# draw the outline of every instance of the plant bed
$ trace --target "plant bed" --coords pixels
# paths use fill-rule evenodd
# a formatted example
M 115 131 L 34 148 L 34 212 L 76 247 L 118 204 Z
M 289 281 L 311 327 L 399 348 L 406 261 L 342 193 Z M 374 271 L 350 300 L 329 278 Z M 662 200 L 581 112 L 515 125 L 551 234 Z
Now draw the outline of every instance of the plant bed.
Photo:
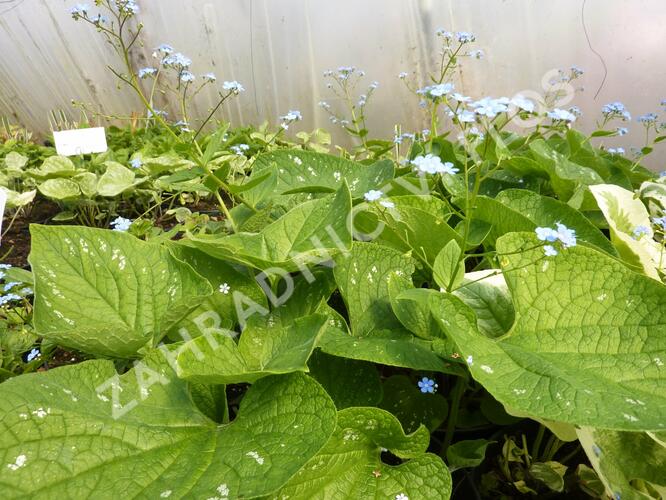
M 190 60 L 167 45 L 156 47 L 153 67 L 116 69 L 117 76 L 143 99 L 148 117 L 108 131 L 108 152 L 67 158 L 32 142 L 25 130 L 4 136 L 0 165 L 11 224 L 2 241 L 11 248 L 0 271 L 4 293 L 0 310 L 0 498 L 259 498 L 322 499 L 662 498 L 666 482 L 666 307 L 665 269 L 666 179 L 641 165 L 663 138 L 663 126 L 650 114 L 638 118 L 647 141 L 632 160 L 604 142 L 621 134 L 630 114 L 619 102 L 604 106 L 597 131 L 587 135 L 575 128 L 577 109 L 556 107 L 562 87 L 582 76 L 579 68 L 563 71 L 538 103 L 525 97 L 473 99 L 457 93 L 452 76 L 464 58 L 479 58 L 472 33 L 438 31 L 443 57 L 428 86 L 415 87 L 408 74 L 401 75 L 426 112 L 430 128 L 413 133 L 398 131 L 392 140 L 370 139 L 364 111 L 378 84 L 359 90 L 365 74 L 353 67 L 341 67 L 324 75 L 347 108 L 322 107 L 356 140 L 354 148 L 333 147 L 326 131 L 292 133 L 302 114 L 292 109 L 275 126 L 233 128 L 215 115 L 222 103 L 241 94 L 244 86 L 232 80 L 221 83 L 219 105 L 200 123 L 186 116 L 190 84 L 216 85 L 214 75 L 194 76 Z M 72 15 L 95 28 L 125 57 L 142 34 L 135 2 L 96 2 L 108 20 L 82 5 Z M 150 89 L 170 86 L 182 99 L 183 120 L 172 123 L 156 107 Z

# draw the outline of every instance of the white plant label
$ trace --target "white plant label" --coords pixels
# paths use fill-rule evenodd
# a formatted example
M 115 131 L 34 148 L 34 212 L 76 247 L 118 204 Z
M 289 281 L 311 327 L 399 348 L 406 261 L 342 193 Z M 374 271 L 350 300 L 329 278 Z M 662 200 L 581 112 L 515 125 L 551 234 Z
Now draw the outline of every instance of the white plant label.
M 57 154 L 64 156 L 71 156 L 85 154 L 106 152 L 107 145 L 104 127 L 96 127 L 94 128 L 76 129 L 53 132 Z
M 7 191 L 4 189 L 0 189 L 0 241 L 1 243 L 2 229 L 2 225 L 4 217 L 4 212 L 7 199 Z

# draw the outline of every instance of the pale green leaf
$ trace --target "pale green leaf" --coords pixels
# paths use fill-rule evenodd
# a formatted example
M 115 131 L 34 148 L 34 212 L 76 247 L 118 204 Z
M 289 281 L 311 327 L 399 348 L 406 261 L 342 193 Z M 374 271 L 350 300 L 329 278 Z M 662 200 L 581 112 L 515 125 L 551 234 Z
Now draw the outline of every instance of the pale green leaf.
M 95 498 L 100 500 L 124 498 L 252 498 L 270 494 L 280 487 L 319 451 L 334 430 L 336 418 L 334 405 L 319 385 L 303 374 L 267 378 L 252 386 L 242 400 L 238 414 L 231 424 L 219 425 L 207 418 L 194 404 L 185 381 L 177 379 L 168 364 L 168 350 L 149 355 L 138 367 L 121 376 L 116 375 L 112 362 L 99 360 L 15 378 L 0 385 L 0 411 L 4 418 L 0 431 L 0 462 L 2 466 L 0 497 L 7 499 Z
M 489 337 L 499 337 L 508 331 L 514 323 L 515 315 L 513 305 L 506 282 L 500 270 L 489 269 L 465 274 L 464 279 L 460 287 L 454 290 L 453 294 L 460 298 L 463 302 L 473 309 L 476 314 L 478 329 Z
M 35 276 L 35 299 L 34 322 L 38 333 L 63 345 L 94 354 L 119 357 L 131 357 L 143 346 L 158 341 L 171 327 L 211 293 L 210 285 L 187 265 L 173 258 L 165 248 L 142 241 L 126 233 L 74 226 L 45 226 L 31 225 L 32 247 L 29 259 Z
M 503 190 L 495 199 L 483 196 L 477 197 L 474 216 L 491 224 L 490 238 L 493 242 L 499 237 L 509 232 L 524 231 L 532 231 L 538 227 L 553 227 L 559 222 L 576 231 L 577 239 L 592 244 L 612 255 L 617 254 L 613 246 L 602 232 L 577 210 L 562 202 L 530 191 L 518 189 Z
M 457 287 L 463 280 L 465 271 L 464 262 L 461 262 L 461 256 L 462 252 L 460 247 L 456 241 L 452 240 L 442 248 L 435 260 L 433 267 L 433 276 L 435 281 L 440 288 L 449 291 Z
M 105 162 L 106 170 L 104 174 L 99 178 L 97 186 L 97 191 L 99 195 L 107 197 L 115 197 L 133 186 L 135 178 L 135 174 L 128 168 L 116 162 L 110 161 Z
M 267 298 L 250 269 L 214 258 L 195 248 L 188 246 L 187 240 L 183 240 L 183 244 L 170 241 L 167 245 L 173 256 L 191 266 L 199 274 L 208 280 L 213 289 L 213 294 L 207 298 L 196 307 L 168 333 L 171 338 L 182 340 L 182 328 L 193 338 L 198 336 L 207 331 L 218 329 L 233 329 L 235 325 L 243 323 L 245 318 L 238 318 L 239 309 L 244 310 L 256 303 L 258 309 L 266 309 L 268 305 Z
M 412 288 L 410 277 L 414 270 L 414 265 L 411 258 L 389 248 L 371 243 L 354 242 L 351 252 L 338 256 L 334 270 L 335 280 L 346 304 L 352 331 L 357 336 L 362 336 L 374 330 L 400 328 L 400 323 L 392 312 L 389 296 L 389 280 L 392 276 L 396 283 L 392 286 L 397 286 L 403 289 Z
M 654 280 L 633 272 L 610 257 L 593 249 L 579 246 L 563 250 L 554 258 L 546 258 L 533 235 L 514 233 L 497 240 L 505 277 L 515 305 L 516 321 L 509 333 L 496 341 L 478 332 L 474 312 L 453 296 L 445 296 L 433 313 L 446 333 L 454 340 L 465 358 L 469 357 L 471 373 L 492 395 L 506 406 L 536 417 L 580 425 L 590 425 L 621 430 L 661 430 L 666 424 L 666 377 L 662 368 L 666 358 L 666 287 Z
M 201 383 L 214 384 L 251 383 L 261 378 L 274 374 L 281 374 L 299 371 L 308 371 L 307 362 L 322 331 L 326 321 L 325 316 L 315 315 L 302 317 L 285 327 L 275 327 L 268 318 L 257 315 L 250 318 L 237 345 L 230 333 L 208 333 L 184 344 L 181 349 L 177 359 L 177 370 L 179 377 Z
M 642 500 L 659 497 L 646 494 L 645 486 L 649 486 L 664 498 L 666 494 L 666 448 L 649 437 L 647 433 L 629 432 L 620 432 L 584 427 L 578 430 L 578 437 L 591 463 L 605 487 L 609 496 L 617 495 L 623 500 Z M 641 490 L 637 489 L 642 486 Z
M 278 267 L 287 271 L 295 271 L 312 263 L 326 260 L 335 254 L 348 249 L 351 244 L 351 234 L 348 226 L 351 207 L 351 200 L 348 188 L 344 184 L 336 194 L 301 204 L 276 221 L 268 225 L 259 233 L 239 233 L 228 236 L 208 235 L 191 236 L 190 240 L 196 247 L 216 258 L 230 260 L 263 269 Z
M 10 151 L 4 158 L 4 163 L 6 168 L 10 170 L 16 171 L 20 171 L 24 168 L 27 163 L 29 159 L 25 156 L 15 151 Z
M 387 365 L 426 371 L 435 371 L 446 373 L 460 374 L 458 367 L 442 360 L 433 350 L 432 343 L 415 337 L 406 331 L 394 330 L 374 331 L 362 337 L 352 336 L 336 328 L 329 327 L 324 332 L 317 345 L 326 353 L 336 356 Z
M 609 184 L 602 184 L 589 187 L 609 225 L 612 241 L 623 259 L 627 264 L 653 278 L 660 280 L 658 269 L 666 269 L 666 253 L 655 240 L 648 211 L 641 201 L 635 197 L 634 193 L 621 187 Z M 641 236 L 634 235 L 634 230 L 639 227 L 647 232 Z
M 64 156 L 52 156 L 47 158 L 46 158 L 40 167 L 36 169 L 31 169 L 27 171 L 28 174 L 39 179 L 48 179 L 62 177 L 72 177 L 76 172 L 75 165 L 70 159 Z
M 61 178 L 52 178 L 45 181 L 38 185 L 39 191 L 46 197 L 57 200 L 65 200 L 77 198 L 81 193 L 79 186 L 77 183 L 69 179 Z
M 423 426 L 411 434 L 405 435 L 397 419 L 389 413 L 376 408 L 351 408 L 338 412 L 338 424 L 333 435 L 320 453 L 312 459 L 284 486 L 274 498 L 288 498 L 294 500 L 306 500 L 339 498 L 349 499 L 384 498 L 394 500 L 402 495 L 410 499 L 448 499 L 451 493 L 451 478 L 448 470 L 439 457 L 426 451 L 429 439 L 428 431 Z M 380 456 L 382 448 L 386 448 L 395 455 L 405 460 L 401 465 L 393 466 L 383 463 Z
M 261 186 L 246 193 L 248 201 L 254 204 L 264 199 L 270 198 L 296 189 L 325 188 L 330 191 L 337 191 L 345 180 L 354 198 L 362 197 L 364 193 L 372 189 L 377 189 L 393 178 L 393 162 L 387 160 L 379 161 L 369 166 L 343 158 L 326 154 L 294 149 L 272 151 L 258 155 L 254 161 L 250 180 L 265 173 L 266 169 L 276 169 L 276 182 L 268 191 Z

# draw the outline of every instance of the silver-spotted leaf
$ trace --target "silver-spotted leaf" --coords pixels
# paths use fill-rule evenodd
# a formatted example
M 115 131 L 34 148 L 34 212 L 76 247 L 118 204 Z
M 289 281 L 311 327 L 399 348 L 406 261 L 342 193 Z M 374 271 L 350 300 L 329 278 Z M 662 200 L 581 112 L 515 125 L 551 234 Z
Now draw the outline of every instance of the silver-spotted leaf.
M 132 357 L 144 345 L 156 342 L 176 323 L 212 293 L 211 286 L 188 265 L 172 257 L 166 249 L 158 245 L 144 242 L 126 233 L 75 226 L 45 226 L 31 225 L 32 249 L 29 259 L 35 276 L 34 326 L 39 334 L 62 345 L 99 355 L 117 357 Z
M 633 272 L 609 256 L 593 249 L 579 246 L 563 250 L 554 258 L 545 257 L 534 235 L 514 233 L 497 240 L 501 263 L 515 306 L 516 320 L 510 332 L 496 341 L 478 332 L 474 312 L 455 297 L 446 294 L 433 313 L 446 333 L 455 341 L 468 362 L 471 373 L 492 395 L 507 407 L 540 418 L 574 424 L 622 430 L 662 430 L 666 425 L 666 322 L 666 287 L 654 280 Z
M 306 375 L 298 374 L 266 378 L 252 386 L 242 400 L 238 414 L 231 424 L 218 425 L 201 413 L 192 400 L 187 383 L 177 378 L 169 366 L 167 351 L 156 350 L 132 370 L 119 377 L 110 361 L 97 360 L 40 373 L 17 377 L 0 385 L 0 463 L 2 467 L 0 497 L 6 499 L 96 498 L 102 500 L 124 498 L 252 498 L 270 494 L 279 488 L 321 449 L 335 428 L 336 417 L 334 404 L 320 386 Z
M 295 500 L 329 499 L 333 498 L 348 499 L 384 498 L 391 499 L 448 499 L 451 493 L 451 479 L 449 471 L 439 457 L 426 451 L 429 440 L 429 432 L 423 426 L 411 434 L 405 434 L 398 420 L 388 412 L 377 408 L 351 408 L 338 412 L 338 424 L 334 433 L 322 451 L 308 462 L 277 494 L 273 499 L 288 498 Z M 406 461 L 394 467 L 383 463 L 380 456 L 383 447 Z

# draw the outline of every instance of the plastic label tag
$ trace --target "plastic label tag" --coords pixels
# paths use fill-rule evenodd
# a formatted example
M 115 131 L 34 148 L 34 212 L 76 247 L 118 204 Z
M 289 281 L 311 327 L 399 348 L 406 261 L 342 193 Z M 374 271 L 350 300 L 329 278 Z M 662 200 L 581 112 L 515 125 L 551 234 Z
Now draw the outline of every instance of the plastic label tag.
M 57 154 L 64 156 L 71 156 L 85 154 L 106 152 L 107 145 L 104 127 L 94 127 L 96 128 L 74 129 L 70 130 L 53 132 Z

